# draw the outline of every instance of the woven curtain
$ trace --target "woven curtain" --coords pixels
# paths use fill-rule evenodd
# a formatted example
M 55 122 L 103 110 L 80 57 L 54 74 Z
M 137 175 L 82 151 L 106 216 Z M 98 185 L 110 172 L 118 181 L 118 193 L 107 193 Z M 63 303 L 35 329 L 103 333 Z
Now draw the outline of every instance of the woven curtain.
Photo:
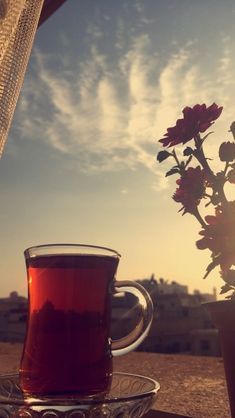
M 2 153 L 14 112 L 19 95 L 23 82 L 25 73 L 32 47 L 34 38 L 43 4 L 43 0 L 0 0 L 0 157 Z

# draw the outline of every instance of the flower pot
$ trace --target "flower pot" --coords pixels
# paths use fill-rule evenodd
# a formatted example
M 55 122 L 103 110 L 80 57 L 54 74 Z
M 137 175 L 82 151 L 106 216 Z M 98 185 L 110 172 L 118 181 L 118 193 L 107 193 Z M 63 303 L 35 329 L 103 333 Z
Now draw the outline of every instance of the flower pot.
M 235 418 L 235 300 L 224 300 L 222 301 L 211 302 L 204 304 L 208 310 L 211 315 L 211 318 L 215 325 L 218 329 L 219 333 L 219 337 L 224 366 L 228 392 L 230 404 L 231 414 L 232 418 Z

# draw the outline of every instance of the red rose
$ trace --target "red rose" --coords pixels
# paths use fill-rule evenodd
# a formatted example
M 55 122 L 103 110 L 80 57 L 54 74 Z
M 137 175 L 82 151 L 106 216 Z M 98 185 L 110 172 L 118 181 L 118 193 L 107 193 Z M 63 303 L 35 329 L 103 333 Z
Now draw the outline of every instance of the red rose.
M 218 207 L 216 210 L 215 216 L 206 216 L 205 219 L 207 223 L 206 227 L 199 233 L 204 237 L 197 241 L 196 244 L 198 249 L 208 249 L 212 252 L 213 256 L 219 257 L 219 263 L 221 267 L 222 272 L 228 271 L 232 265 L 235 265 L 235 241 L 234 237 L 235 225 L 235 202 L 230 202 L 226 208 Z
M 163 136 L 165 137 L 159 140 L 164 146 L 174 146 L 178 144 L 184 144 L 193 138 L 201 132 L 202 133 L 206 131 L 220 115 L 223 108 L 218 106 L 218 105 L 214 103 L 208 107 L 204 104 L 201 105 L 197 104 L 193 108 L 189 107 L 185 107 L 183 110 L 184 119 L 178 119 L 175 126 L 167 129 L 167 133 Z
M 176 181 L 177 185 L 179 186 L 176 190 L 175 194 L 173 195 L 173 199 L 177 202 L 182 204 L 184 209 L 184 213 L 188 212 L 189 213 L 194 213 L 195 209 L 199 204 L 205 193 L 206 185 L 206 178 L 203 170 L 199 166 L 195 168 L 191 167 L 187 169 L 181 177 L 181 178 Z

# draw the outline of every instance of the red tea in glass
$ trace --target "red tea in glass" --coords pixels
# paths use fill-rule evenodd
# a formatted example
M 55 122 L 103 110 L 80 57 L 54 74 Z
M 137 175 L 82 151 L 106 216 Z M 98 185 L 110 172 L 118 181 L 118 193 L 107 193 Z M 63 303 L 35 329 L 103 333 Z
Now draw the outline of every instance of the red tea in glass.
M 145 324 L 137 336 L 128 336 L 124 343 L 119 341 L 111 343 L 110 334 L 111 308 L 111 295 L 115 288 L 119 291 L 131 291 L 135 294 L 141 292 L 138 296 L 146 301 L 146 295 L 132 282 L 118 282 L 114 280 L 120 256 L 117 252 L 100 247 L 76 245 L 57 245 L 33 247 L 25 251 L 25 255 L 28 280 L 29 312 L 27 330 L 20 368 L 20 386 L 24 393 L 33 396 L 61 396 L 74 395 L 85 396 L 101 394 L 108 391 L 111 382 L 112 372 L 112 354 L 118 355 L 128 351 L 141 342 L 151 320 L 151 303 L 148 299 L 143 309 L 144 317 L 149 310 Z

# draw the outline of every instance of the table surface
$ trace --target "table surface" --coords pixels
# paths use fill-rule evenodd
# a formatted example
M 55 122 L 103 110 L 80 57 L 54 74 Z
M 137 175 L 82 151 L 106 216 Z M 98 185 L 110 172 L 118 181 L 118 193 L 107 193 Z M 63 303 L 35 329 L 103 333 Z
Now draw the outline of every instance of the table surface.
M 230 418 L 229 406 L 223 367 L 223 363 L 221 358 L 213 357 L 202 357 L 186 355 L 172 355 L 153 353 L 134 352 L 123 356 L 114 358 L 114 370 L 119 371 L 145 375 L 158 381 L 161 387 L 156 402 L 149 413 L 144 418 Z M 15 372 L 18 370 L 22 348 L 21 344 L 0 343 L 0 373 Z
M 142 374 L 155 379 L 160 383 L 161 388 L 153 409 L 158 410 L 160 415 L 154 415 L 148 417 L 150 418 L 167 418 L 174 417 L 207 418 L 211 417 L 218 418 L 230 418 L 229 405 L 222 359 L 215 357 L 202 357 L 186 355 L 170 355 L 154 353 L 142 353 L 134 352 L 126 356 L 120 357 L 115 359 L 115 369 L 117 370 Z M 164 415 L 163 412 L 167 412 L 171 415 Z
M 170 413 L 162 411 L 152 410 L 143 417 L 144 418 L 191 418 L 188 416 L 182 415 Z

